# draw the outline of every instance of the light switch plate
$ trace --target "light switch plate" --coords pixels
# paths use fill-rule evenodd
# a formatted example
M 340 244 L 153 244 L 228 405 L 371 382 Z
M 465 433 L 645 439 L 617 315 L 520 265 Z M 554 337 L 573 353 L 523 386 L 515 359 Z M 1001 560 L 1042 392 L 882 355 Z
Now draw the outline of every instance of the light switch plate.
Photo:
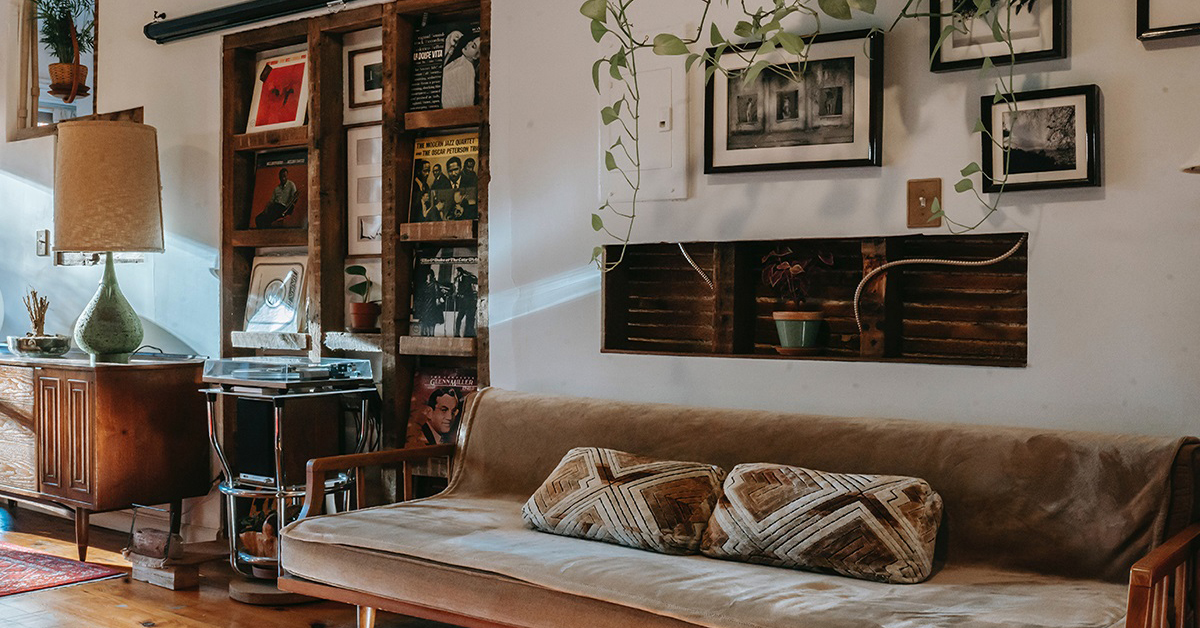
M 36 256 L 43 257 L 47 257 L 50 255 L 49 234 L 49 230 L 38 230 L 36 233 L 37 240 L 36 249 Z
M 907 211 L 907 227 L 915 229 L 937 228 L 942 226 L 942 220 L 940 216 L 936 219 L 930 220 L 933 213 L 933 202 L 936 198 L 941 205 L 942 193 L 942 178 L 908 180 Z

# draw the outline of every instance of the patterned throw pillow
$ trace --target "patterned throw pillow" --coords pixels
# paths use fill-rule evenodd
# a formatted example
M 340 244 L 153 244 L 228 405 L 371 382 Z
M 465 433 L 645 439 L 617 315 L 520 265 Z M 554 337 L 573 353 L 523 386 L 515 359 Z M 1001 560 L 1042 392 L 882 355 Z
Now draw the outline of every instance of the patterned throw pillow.
M 942 512 L 942 499 L 924 480 L 904 477 L 829 473 L 773 464 L 759 463 L 737 465 L 727 479 L 722 497 L 706 531 L 700 552 L 711 557 L 808 570 L 831 572 L 854 578 L 901 584 L 924 582 L 931 574 L 935 542 Z
M 555 534 L 596 540 L 668 554 L 693 554 L 697 551 L 705 528 L 720 494 L 725 472 L 716 466 L 689 462 L 658 461 L 618 451 L 595 448 L 576 448 L 567 453 L 552 473 L 522 508 L 524 520 L 535 529 Z

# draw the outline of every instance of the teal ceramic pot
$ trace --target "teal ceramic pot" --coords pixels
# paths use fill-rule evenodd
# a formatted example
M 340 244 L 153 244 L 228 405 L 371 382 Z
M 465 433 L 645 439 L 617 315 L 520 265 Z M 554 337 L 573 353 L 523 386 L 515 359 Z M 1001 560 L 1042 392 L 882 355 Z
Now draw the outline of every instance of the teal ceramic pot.
M 807 312 L 781 311 L 773 314 L 782 348 L 813 348 L 817 346 L 819 336 L 823 320 L 823 314 L 819 312 Z

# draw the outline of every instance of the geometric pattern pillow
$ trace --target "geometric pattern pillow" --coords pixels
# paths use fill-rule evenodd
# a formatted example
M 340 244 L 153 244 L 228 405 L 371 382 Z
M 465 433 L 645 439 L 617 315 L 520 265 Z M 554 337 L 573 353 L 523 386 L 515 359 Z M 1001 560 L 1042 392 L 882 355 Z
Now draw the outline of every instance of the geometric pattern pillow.
M 780 465 L 759 463 L 738 465 L 730 474 L 724 486 L 724 493 L 706 531 L 701 552 L 710 557 L 839 574 L 854 578 L 901 584 L 922 582 L 931 575 L 935 542 L 942 513 L 942 498 L 923 480 L 905 477 L 830 473 Z
M 572 449 L 522 508 L 523 519 L 534 529 L 554 534 L 596 540 L 668 554 L 695 554 L 720 493 L 725 471 L 712 465 L 688 462 L 658 461 L 618 451 L 588 447 Z

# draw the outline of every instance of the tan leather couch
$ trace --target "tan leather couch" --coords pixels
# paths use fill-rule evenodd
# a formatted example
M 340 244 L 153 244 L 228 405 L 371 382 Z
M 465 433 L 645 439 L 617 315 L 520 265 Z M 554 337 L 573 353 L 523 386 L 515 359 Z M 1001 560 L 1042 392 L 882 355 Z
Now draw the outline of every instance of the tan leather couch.
M 1189 438 L 1161 438 L 639 404 L 528 394 L 489 389 L 477 394 L 465 412 L 450 488 L 436 497 L 334 515 L 312 516 L 326 471 L 419 457 L 419 450 L 344 457 L 312 463 L 307 515 L 282 533 L 283 588 L 359 604 L 361 623 L 370 624 L 375 607 L 460 625 L 544 628 L 682 627 L 743 628 L 1109 628 L 1125 625 L 1131 566 L 1166 540 L 1187 530 L 1158 552 L 1194 556 L 1199 514 L 1197 440 Z M 597 445 L 665 459 L 704 461 L 729 469 L 739 462 L 768 461 L 829 471 L 906 475 L 924 478 L 943 496 L 945 508 L 935 575 L 923 585 L 892 585 L 694 556 L 670 556 L 531 531 L 522 522 L 519 508 L 571 447 Z M 1147 613 L 1175 602 L 1146 583 Z M 1144 577 L 1173 570 L 1161 555 Z

